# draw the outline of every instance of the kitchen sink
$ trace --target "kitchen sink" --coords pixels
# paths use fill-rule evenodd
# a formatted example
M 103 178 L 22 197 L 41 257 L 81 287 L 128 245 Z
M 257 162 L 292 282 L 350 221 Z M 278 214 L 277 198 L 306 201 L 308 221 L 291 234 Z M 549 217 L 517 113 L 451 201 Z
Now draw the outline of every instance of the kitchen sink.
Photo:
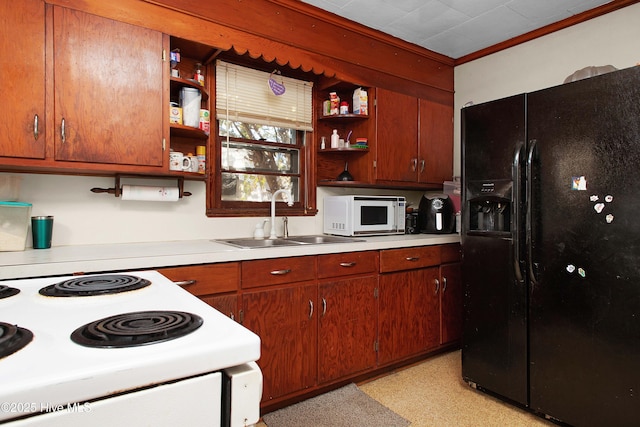
M 364 240 L 346 237 L 322 235 L 308 235 L 304 236 L 291 236 L 287 238 L 265 239 L 242 238 L 236 239 L 218 239 L 213 241 L 245 249 L 249 249 L 273 247 L 304 245 L 326 244 L 333 243 L 344 243 L 363 242 Z
M 288 246 L 301 245 L 301 243 L 287 239 L 263 239 L 244 238 L 240 239 L 214 240 L 217 242 L 234 246 L 241 248 L 260 248 L 273 247 Z
M 290 237 L 286 240 L 293 240 L 305 244 L 314 244 L 337 243 L 344 243 L 359 242 L 363 242 L 364 240 L 347 237 L 332 236 L 326 235 L 308 235 L 306 236 L 296 236 Z

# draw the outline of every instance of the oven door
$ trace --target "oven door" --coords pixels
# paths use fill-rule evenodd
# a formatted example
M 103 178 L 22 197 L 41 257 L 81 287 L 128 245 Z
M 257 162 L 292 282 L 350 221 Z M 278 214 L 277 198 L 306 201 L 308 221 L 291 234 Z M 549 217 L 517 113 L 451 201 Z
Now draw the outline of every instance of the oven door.
M 221 373 L 217 372 L 117 395 L 100 400 L 83 403 L 71 403 L 67 405 L 49 405 L 45 402 L 34 402 L 40 414 L 6 423 L 1 427 L 82 427 L 145 426 L 164 427 L 187 426 L 221 426 L 221 396 L 222 384 Z
M 362 199 L 355 199 L 353 212 L 354 220 L 354 235 L 360 235 L 383 234 L 398 233 L 402 227 L 402 232 L 404 232 L 404 221 L 401 227 L 398 220 L 398 213 L 399 209 L 397 201 L 388 200 Z

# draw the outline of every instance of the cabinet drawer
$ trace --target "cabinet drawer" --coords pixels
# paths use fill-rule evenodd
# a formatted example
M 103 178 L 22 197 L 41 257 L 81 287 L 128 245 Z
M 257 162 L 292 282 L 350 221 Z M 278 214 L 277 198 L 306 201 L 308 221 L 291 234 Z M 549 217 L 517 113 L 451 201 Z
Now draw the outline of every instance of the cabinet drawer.
M 318 256 L 318 278 L 325 278 L 377 272 L 378 266 L 378 251 L 366 251 L 364 252 L 357 252 L 333 254 L 321 255 Z
M 448 244 L 444 245 L 441 245 L 441 263 L 452 263 L 457 262 L 461 260 L 461 246 L 458 244 Z
M 404 248 L 398 249 L 382 250 L 380 253 L 380 273 L 404 270 L 440 265 L 440 245 L 435 246 L 431 246 Z
M 315 256 L 306 256 L 304 257 L 298 257 L 243 261 L 241 268 L 241 287 L 246 289 L 277 284 L 290 283 L 315 279 Z
M 164 268 L 158 269 L 158 271 L 187 290 L 191 293 L 197 296 L 209 295 L 218 293 L 236 291 L 239 287 L 239 271 L 240 263 L 235 262 L 230 263 L 210 264 L 204 265 Z

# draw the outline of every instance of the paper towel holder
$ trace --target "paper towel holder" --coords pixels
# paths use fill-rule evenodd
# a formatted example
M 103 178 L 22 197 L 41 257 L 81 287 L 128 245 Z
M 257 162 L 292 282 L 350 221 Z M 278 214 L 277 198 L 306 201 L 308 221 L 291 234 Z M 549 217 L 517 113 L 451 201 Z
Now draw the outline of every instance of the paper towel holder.
M 90 190 L 95 193 L 104 193 L 113 194 L 117 197 L 120 197 L 122 193 L 122 188 L 120 184 L 120 177 L 125 176 L 140 178 L 151 178 L 155 179 L 160 178 L 177 179 L 177 184 L 179 192 L 179 198 L 183 198 L 183 196 L 191 196 L 192 193 L 184 191 L 184 177 L 173 177 L 151 176 L 127 175 L 115 174 L 115 184 L 114 188 L 99 188 L 95 187 Z

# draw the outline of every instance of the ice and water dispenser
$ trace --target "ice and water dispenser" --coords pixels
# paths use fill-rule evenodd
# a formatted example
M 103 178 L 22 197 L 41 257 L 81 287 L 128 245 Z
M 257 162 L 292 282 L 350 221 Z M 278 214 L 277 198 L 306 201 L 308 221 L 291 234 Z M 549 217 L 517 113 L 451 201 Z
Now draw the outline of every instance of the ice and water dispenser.
M 470 181 L 467 185 L 467 192 L 468 225 L 467 229 L 468 233 L 496 234 L 507 233 L 511 233 L 512 181 L 508 180 L 485 181 Z

